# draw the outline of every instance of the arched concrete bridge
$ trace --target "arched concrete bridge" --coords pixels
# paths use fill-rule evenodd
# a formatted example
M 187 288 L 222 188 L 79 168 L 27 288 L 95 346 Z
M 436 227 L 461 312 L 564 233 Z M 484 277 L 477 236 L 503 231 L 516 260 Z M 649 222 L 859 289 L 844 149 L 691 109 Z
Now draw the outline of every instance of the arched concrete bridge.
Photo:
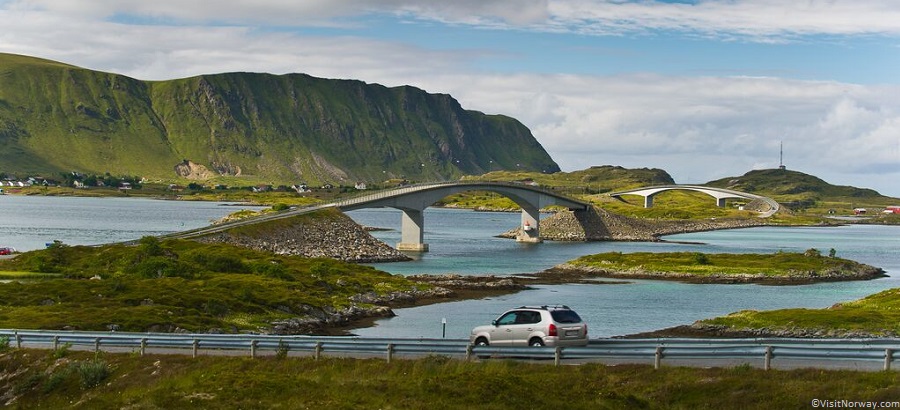
M 521 219 L 522 230 L 516 241 L 525 242 L 540 242 L 540 209 L 554 205 L 565 207 L 571 210 L 586 210 L 590 205 L 545 189 L 518 183 L 490 182 L 450 182 L 412 185 L 378 192 L 329 204 L 300 208 L 183 232 L 163 236 L 169 238 L 191 238 L 224 231 L 235 227 L 291 217 L 325 208 L 336 207 L 343 211 L 371 208 L 391 207 L 402 210 L 401 241 L 397 246 L 398 250 L 426 252 L 429 246 L 424 242 L 424 224 L 423 211 L 439 200 L 450 195 L 470 191 L 488 191 L 498 193 L 509 198 L 522 208 Z
M 621 199 L 621 195 L 639 195 L 644 197 L 644 208 L 650 208 L 653 204 L 653 197 L 657 194 L 661 192 L 673 190 L 685 190 L 701 192 L 711 196 L 715 198 L 717 206 L 724 207 L 728 198 L 740 198 L 752 200 L 760 200 L 766 202 L 771 209 L 763 214 L 769 216 L 778 210 L 779 206 L 777 202 L 770 198 L 762 196 L 738 191 L 712 187 L 688 185 L 667 185 L 661 186 L 646 187 L 612 193 L 608 194 L 612 197 Z

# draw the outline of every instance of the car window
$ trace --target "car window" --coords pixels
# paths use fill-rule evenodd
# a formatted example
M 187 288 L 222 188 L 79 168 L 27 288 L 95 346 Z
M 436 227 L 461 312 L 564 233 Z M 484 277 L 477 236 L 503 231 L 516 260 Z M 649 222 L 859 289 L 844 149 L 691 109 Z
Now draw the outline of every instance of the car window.
M 508 325 L 516 323 L 517 319 L 517 313 L 519 312 L 509 312 L 498 318 L 496 322 L 498 325 Z
M 574 311 L 570 310 L 555 310 L 551 311 L 551 315 L 556 322 L 561 323 L 581 323 L 581 318 Z

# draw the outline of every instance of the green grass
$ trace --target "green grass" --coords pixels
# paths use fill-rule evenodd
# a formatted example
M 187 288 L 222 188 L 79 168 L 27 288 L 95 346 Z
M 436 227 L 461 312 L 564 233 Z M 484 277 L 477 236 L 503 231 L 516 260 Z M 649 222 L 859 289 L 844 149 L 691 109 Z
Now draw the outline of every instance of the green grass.
M 34 272 L 16 271 L 0 271 L 0 280 L 12 280 L 35 279 L 41 279 L 56 278 L 62 275 L 51 273 Z
M 777 252 L 772 254 L 711 254 L 684 252 L 664 253 L 639 252 L 633 253 L 612 252 L 583 256 L 567 263 L 572 266 L 601 269 L 611 271 L 630 271 L 637 270 L 649 272 L 689 274 L 695 276 L 728 275 L 762 275 L 770 277 L 783 277 L 805 272 L 848 271 L 859 266 L 857 262 L 841 258 L 822 256 L 815 249 L 804 253 Z
M 312 310 L 339 310 L 351 306 L 350 297 L 360 293 L 386 294 L 395 291 L 407 291 L 418 285 L 400 276 L 391 275 L 368 266 L 356 265 L 329 259 L 313 259 L 267 253 L 226 245 L 210 245 L 189 241 L 168 240 L 160 243 L 153 238 L 144 238 L 138 246 L 110 245 L 99 247 L 57 245 L 46 249 L 24 253 L 13 259 L 0 262 L 0 269 L 7 274 L 26 278 L 37 273 L 50 277 L 39 280 L 17 280 L 0 284 L 0 327 L 11 328 L 106 330 L 113 326 L 124 331 L 179 328 L 202 332 L 215 328 L 229 332 L 258 331 L 273 320 L 304 316 Z M 95 276 L 101 280 L 88 279 Z
M 703 320 L 698 323 L 711 325 L 726 326 L 732 329 L 763 329 L 788 331 L 799 329 L 817 330 L 827 333 L 850 331 L 862 331 L 870 334 L 895 335 L 900 334 L 900 289 L 889 289 L 859 300 L 840 303 L 825 309 L 784 309 L 765 311 L 744 310 L 721 317 Z
M 61 363 L 49 351 L 15 350 L 0 357 L 0 366 L 11 375 L 4 382 L 16 399 L 11 408 L 69 408 L 74 403 L 83 408 L 222 408 L 263 409 L 280 408 L 359 409 L 460 409 L 556 408 L 587 409 L 732 409 L 808 408 L 812 399 L 881 401 L 894 400 L 900 393 L 900 373 L 813 370 L 767 371 L 744 366 L 710 369 L 666 367 L 657 370 L 645 365 L 606 366 L 598 364 L 555 367 L 550 364 L 507 361 L 466 362 L 434 356 L 417 360 L 393 360 L 390 364 L 380 359 L 257 358 L 168 356 L 115 354 L 103 354 L 100 359 L 86 352 L 70 352 Z M 108 365 L 85 375 L 74 370 L 99 360 Z

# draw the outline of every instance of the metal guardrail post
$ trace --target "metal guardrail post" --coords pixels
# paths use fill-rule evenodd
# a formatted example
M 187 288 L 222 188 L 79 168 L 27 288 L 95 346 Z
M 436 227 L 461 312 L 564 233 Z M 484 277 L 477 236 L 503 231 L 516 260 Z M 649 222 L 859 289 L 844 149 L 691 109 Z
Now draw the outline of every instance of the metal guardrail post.
M 657 346 L 656 349 L 655 353 L 654 366 L 655 369 L 659 369 L 661 365 L 661 359 L 662 361 L 664 347 L 662 346 Z
M 145 354 L 147 343 L 147 338 L 142 338 L 140 342 L 140 355 L 142 356 L 146 355 Z
M 59 340 L 59 336 L 57 335 L 53 337 L 53 348 L 54 350 L 58 350 Z
M 95 353 L 99 352 L 100 350 L 101 339 L 98 337 L 94 340 Z
M 256 340 L 252 340 L 250 346 L 250 354 L 251 358 L 256 358 L 257 347 L 258 341 Z
M 192 357 L 195 358 L 198 356 L 199 342 L 199 340 L 195 338 L 196 339 L 193 339 L 192 353 Z
M 315 360 L 319 360 L 321 356 L 322 350 L 322 342 L 318 341 L 320 342 L 316 342 L 314 350 L 314 356 Z
M 766 346 L 764 360 L 764 370 L 769 370 L 771 369 L 772 351 L 773 351 L 772 346 Z
M 469 343 L 466 347 L 465 361 L 470 361 L 472 356 L 473 350 L 474 345 L 470 344 Z
M 17 349 L 21 349 L 22 345 L 22 336 L 16 332 L 15 336 Z
M 387 346 L 387 355 L 386 359 L 387 363 L 391 363 L 394 351 L 394 344 L 390 342 Z
M 562 347 L 558 346 L 556 346 L 554 354 L 554 364 L 555 366 L 559 366 L 561 361 L 562 351 Z
M 890 371 L 891 367 L 891 363 L 893 359 L 893 349 L 889 348 L 886 348 L 885 351 L 884 368 L 883 366 L 884 371 Z

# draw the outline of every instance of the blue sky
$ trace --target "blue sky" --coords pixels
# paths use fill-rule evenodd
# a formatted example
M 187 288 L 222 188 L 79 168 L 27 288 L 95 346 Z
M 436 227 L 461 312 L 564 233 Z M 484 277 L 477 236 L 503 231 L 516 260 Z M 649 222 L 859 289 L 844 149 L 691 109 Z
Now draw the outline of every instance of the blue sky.
M 183 0 L 0 0 L 0 52 L 32 55 L 150 80 L 234 71 L 307 74 L 328 78 L 350 78 L 390 86 L 413 85 L 434 93 L 451 93 L 465 108 L 513 117 L 523 122 L 566 172 L 602 164 L 666 169 L 679 183 L 697 183 L 778 166 L 779 145 L 784 144 L 785 166 L 838 184 L 872 188 L 900 198 L 900 2 L 893 0 L 707 0 L 703 1 L 539 0 L 307 0 L 303 1 Z

